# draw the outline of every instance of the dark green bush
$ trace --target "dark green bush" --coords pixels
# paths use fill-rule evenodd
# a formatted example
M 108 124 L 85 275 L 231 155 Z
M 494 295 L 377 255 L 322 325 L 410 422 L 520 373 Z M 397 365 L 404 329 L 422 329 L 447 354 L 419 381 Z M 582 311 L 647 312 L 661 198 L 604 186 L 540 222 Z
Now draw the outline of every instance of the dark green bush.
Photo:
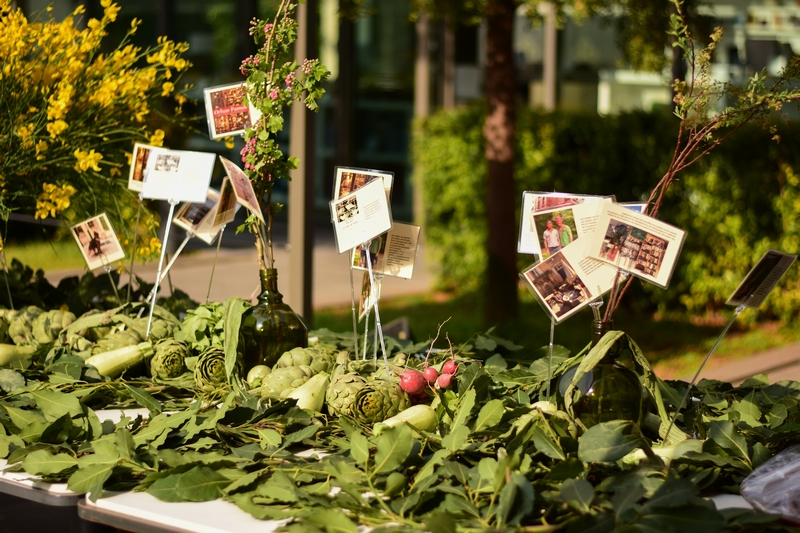
M 795 170 L 800 174 L 800 135 L 791 124 L 779 126 L 780 143 L 771 139 L 772 134 L 755 127 L 744 127 L 694 166 L 684 171 L 671 189 L 660 218 L 689 232 L 669 290 L 648 285 L 631 298 L 639 305 L 663 311 L 686 309 L 695 314 L 717 313 L 743 276 L 768 247 L 796 253 L 800 236 L 800 187 Z M 605 117 L 590 113 L 562 112 L 542 113 L 520 108 L 517 118 L 517 161 L 515 176 L 520 200 L 524 190 L 572 192 L 586 194 L 614 194 L 618 201 L 643 201 L 667 167 L 675 144 L 678 122 L 669 112 L 634 112 Z M 438 113 L 415 125 L 413 153 L 416 181 L 424 196 L 425 231 L 429 252 L 441 267 L 439 288 L 460 292 L 478 290 L 487 264 L 484 246 L 487 237 L 485 215 L 486 166 L 483 156 L 482 128 L 483 106 L 477 105 Z M 767 316 L 790 318 L 800 312 L 800 280 L 795 266 L 761 310 Z M 534 261 L 533 256 L 519 255 L 520 270 Z M 519 221 L 520 202 L 514 206 Z

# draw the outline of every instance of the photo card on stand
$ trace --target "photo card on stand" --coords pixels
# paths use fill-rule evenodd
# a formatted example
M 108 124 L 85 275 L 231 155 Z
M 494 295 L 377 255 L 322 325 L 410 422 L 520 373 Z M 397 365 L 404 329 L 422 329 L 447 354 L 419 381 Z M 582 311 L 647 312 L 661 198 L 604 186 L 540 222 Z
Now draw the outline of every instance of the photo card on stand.
M 333 198 L 337 199 L 356 191 L 374 180 L 379 179 L 383 181 L 384 187 L 386 192 L 387 200 L 391 201 L 391 192 L 393 184 L 394 176 L 392 172 L 351 167 L 340 167 L 335 168 L 335 174 Z
M 725 304 L 755 308 L 759 307 L 797 258 L 798 256 L 771 249 L 766 252 L 755 266 L 751 269 Z
M 350 250 L 375 238 L 392 228 L 392 221 L 390 207 L 385 193 L 384 184 L 381 180 L 373 180 L 357 190 L 341 198 L 332 200 L 330 206 L 338 252 L 342 253 Z
M 147 163 L 152 149 L 161 150 L 162 148 L 139 143 L 135 143 L 132 155 L 129 176 L 128 189 L 138 192 L 141 192 L 147 177 Z
M 177 226 L 187 231 L 190 231 L 197 237 L 208 244 L 211 244 L 219 231 L 219 227 L 213 228 L 213 222 L 219 202 L 220 196 L 218 192 L 213 188 L 209 188 L 207 197 L 205 203 L 184 203 L 179 206 L 173 219 L 173 223 Z
M 204 98 L 210 139 L 216 139 L 229 136 L 242 135 L 257 122 L 262 114 L 255 107 L 249 104 L 246 98 L 246 81 L 232 84 L 221 85 L 204 89 Z
M 212 227 L 220 227 L 233 221 L 240 205 L 237 200 L 230 178 L 226 176 L 223 180 L 220 192 L 219 202 L 214 214 L 212 222 Z
M 381 286 L 381 280 L 375 279 L 375 290 L 376 294 L 373 295 L 368 271 L 363 273 L 362 280 L 361 293 L 359 301 L 359 321 L 366 316 L 367 309 L 372 309 L 380 298 Z
M 618 267 L 623 270 L 664 288 L 668 286 L 686 235 L 685 231 L 659 220 L 632 210 L 622 205 L 605 203 L 601 211 L 596 230 L 593 234 L 587 250 L 587 255 Z
M 105 213 L 102 213 L 70 227 L 71 232 L 79 247 L 90 271 L 108 265 L 112 262 L 125 258 L 125 253 Z
M 534 254 L 546 256 L 550 256 L 550 250 L 543 248 L 543 233 L 546 229 L 545 222 L 547 213 L 552 213 L 549 217 L 556 226 L 555 217 L 560 213 L 570 213 L 573 219 L 577 216 L 581 218 L 593 215 L 587 215 L 583 213 L 594 213 L 591 208 L 587 209 L 578 207 L 586 203 L 593 203 L 599 201 L 613 201 L 613 196 L 600 196 L 580 195 L 556 192 L 552 193 L 525 191 L 523 194 L 518 249 L 518 253 Z M 587 220 L 578 227 L 577 223 L 570 228 L 578 233 L 584 234 L 592 230 L 591 220 Z M 579 234 L 572 234 L 573 240 L 579 238 Z M 578 208 L 580 215 L 576 215 L 574 209 Z M 551 244 L 555 245 L 554 239 Z M 570 215 L 566 215 L 568 219 Z
M 419 238 L 420 226 L 402 223 L 394 222 L 391 230 L 373 240 L 370 250 L 370 256 L 373 264 L 372 268 L 375 272 L 405 279 L 412 279 Z M 368 270 L 366 262 L 366 255 L 362 244 L 352 249 L 352 268 L 359 270 Z M 374 250 L 378 250 L 377 255 Z
M 202 152 L 169 150 L 158 148 L 151 148 L 147 162 L 145 180 L 141 191 L 143 198 L 194 203 L 204 203 L 206 198 L 217 154 Z
M 232 186 L 237 202 L 247 209 L 264 223 L 266 222 L 251 181 L 248 177 L 239 167 L 229 160 L 220 156 L 221 161 Z
M 594 231 L 598 218 L 601 205 L 607 201 L 591 201 L 538 211 L 530 217 L 530 234 L 534 235 L 539 244 L 538 254 L 544 259 L 557 252 L 582 236 L 587 236 Z

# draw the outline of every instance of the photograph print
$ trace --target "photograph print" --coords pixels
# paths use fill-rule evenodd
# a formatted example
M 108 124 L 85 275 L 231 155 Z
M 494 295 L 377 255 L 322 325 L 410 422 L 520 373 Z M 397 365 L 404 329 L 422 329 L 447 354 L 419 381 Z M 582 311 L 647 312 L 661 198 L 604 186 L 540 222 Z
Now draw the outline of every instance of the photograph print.
M 125 254 L 113 229 L 105 213 L 103 213 L 70 227 L 72 233 L 78 245 L 90 271 L 124 258 Z
M 591 295 L 585 284 L 580 278 L 573 267 L 561 252 L 556 252 L 553 256 L 529 268 L 520 275 L 528 283 L 544 306 L 558 322 L 570 316 L 589 303 Z
M 607 226 L 605 236 L 601 244 L 600 255 L 608 261 L 614 263 L 619 262 L 620 266 L 626 270 L 654 278 L 658 276 L 669 243 L 665 240 L 636 227 L 612 218 Z
M 533 216 L 533 222 L 534 232 L 539 236 L 542 258 L 544 259 L 553 255 L 571 243 L 578 237 L 574 214 L 571 209 L 564 209 L 540 213 Z
M 337 221 L 341 223 L 351 219 L 359 213 L 357 198 L 355 195 L 336 204 Z
M 131 164 L 129 176 L 128 189 L 141 192 L 145 180 L 147 176 L 147 164 L 151 151 L 154 147 L 138 143 L 136 143 L 131 158 Z
M 262 212 L 250 180 L 244 172 L 239 167 L 229 160 L 220 156 L 220 159 L 233 187 L 233 190 L 238 202 L 246 208 L 263 222 L 265 222 L 264 216 Z
M 238 204 L 236 197 L 234 193 L 230 178 L 226 177 L 223 181 L 222 184 L 218 206 L 214 216 L 213 226 L 216 227 L 233 222 Z
M 205 103 L 209 129 L 209 135 L 211 139 L 243 134 L 247 128 L 251 128 L 257 118 L 254 118 L 254 110 L 245 102 L 246 86 L 245 82 L 209 88 L 204 90 Z
M 209 216 L 213 215 L 214 208 L 218 205 L 220 196 L 218 192 L 213 189 L 209 189 L 207 198 L 204 203 L 183 203 L 177 210 L 173 220 L 178 226 L 188 231 L 196 232 L 198 228 L 204 221 Z
M 337 167 L 334 188 L 334 199 L 341 198 L 362 188 L 367 184 L 378 179 L 382 179 L 387 193 L 387 198 L 390 193 L 393 179 L 393 173 L 387 172 L 345 167 Z
M 356 268 L 368 269 L 370 268 L 374 271 L 383 272 L 384 269 L 382 265 L 384 264 L 385 251 L 388 234 L 388 232 L 378 236 L 373 239 L 368 247 L 362 244 L 353 249 L 353 259 L 352 266 Z M 368 256 L 369 258 L 369 266 L 368 263 Z M 369 252 L 367 255 L 367 248 Z

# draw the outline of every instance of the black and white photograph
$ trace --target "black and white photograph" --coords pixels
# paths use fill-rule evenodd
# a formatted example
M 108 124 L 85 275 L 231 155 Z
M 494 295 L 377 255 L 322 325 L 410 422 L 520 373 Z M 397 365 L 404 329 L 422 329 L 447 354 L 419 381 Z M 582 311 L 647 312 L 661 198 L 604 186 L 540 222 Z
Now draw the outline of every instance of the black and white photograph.
M 529 284 L 539 298 L 547 307 L 557 321 L 563 320 L 587 304 L 592 299 L 592 295 L 585 284 L 577 274 L 575 269 L 559 250 L 551 257 L 537 264 L 523 272 L 522 276 Z
M 357 197 L 353 196 L 338 203 L 336 207 L 337 219 L 339 223 L 341 223 L 351 219 L 359 214 Z
M 109 264 L 126 256 L 113 229 L 105 213 L 103 213 L 70 227 L 72 233 L 78 245 L 90 271 Z
M 205 202 L 217 154 L 205 152 L 171 150 L 160 148 L 151 148 L 146 167 L 147 178 L 144 182 L 141 193 L 143 198 L 180 202 L 199 203 Z
M 159 172 L 178 172 L 180 164 L 180 156 L 172 154 L 159 154 L 156 156 L 154 169 Z

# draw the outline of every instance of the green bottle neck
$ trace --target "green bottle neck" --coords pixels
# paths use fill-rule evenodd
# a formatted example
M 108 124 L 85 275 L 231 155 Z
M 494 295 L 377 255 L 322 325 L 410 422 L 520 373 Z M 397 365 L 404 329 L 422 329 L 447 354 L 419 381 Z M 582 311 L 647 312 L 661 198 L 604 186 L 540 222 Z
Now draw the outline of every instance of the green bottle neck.
M 257 298 L 260 300 L 266 301 L 272 304 L 282 303 L 282 294 L 278 291 L 277 276 L 278 276 L 277 269 L 272 268 L 270 269 L 262 269 L 259 273 L 262 291 Z
M 592 347 L 596 346 L 605 334 L 610 331 L 614 330 L 614 325 L 613 320 L 603 321 L 605 320 L 593 320 L 591 330 L 591 341 Z M 603 359 L 600 361 L 603 363 L 614 363 L 620 354 L 618 343 L 616 343 L 610 347 Z

